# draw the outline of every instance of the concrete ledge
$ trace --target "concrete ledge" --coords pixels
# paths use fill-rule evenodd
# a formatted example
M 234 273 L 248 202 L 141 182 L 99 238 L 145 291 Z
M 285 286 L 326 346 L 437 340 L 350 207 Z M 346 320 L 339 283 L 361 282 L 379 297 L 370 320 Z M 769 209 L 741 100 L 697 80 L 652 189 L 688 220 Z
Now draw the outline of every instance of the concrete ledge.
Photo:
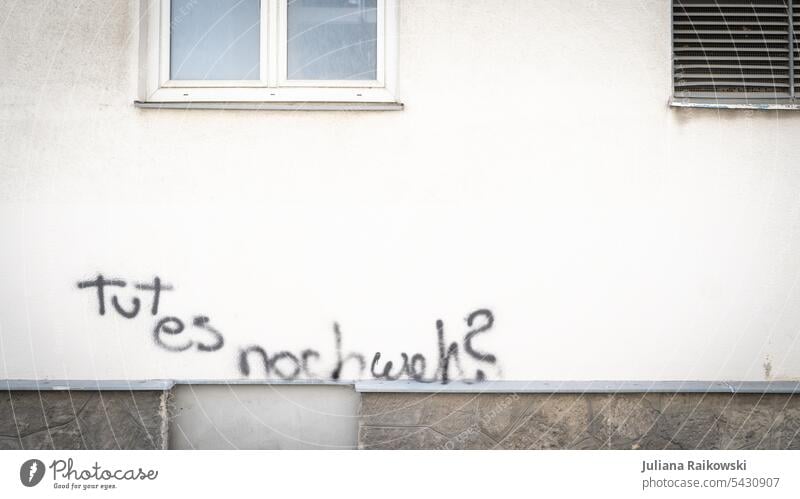
M 167 444 L 168 413 L 167 408 L 169 392 L 161 390 L 113 391 L 90 390 L 84 388 L 75 391 L 69 390 L 58 391 L 52 390 L 32 391 L 28 390 L 0 392 L 0 449 L 165 449 Z

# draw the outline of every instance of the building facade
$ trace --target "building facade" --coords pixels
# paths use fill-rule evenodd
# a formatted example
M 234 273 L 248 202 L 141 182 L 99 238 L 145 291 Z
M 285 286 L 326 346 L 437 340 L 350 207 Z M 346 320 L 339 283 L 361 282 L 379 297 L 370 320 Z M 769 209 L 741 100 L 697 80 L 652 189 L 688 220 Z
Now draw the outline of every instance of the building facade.
M 794 5 L 737 1 L 711 8 L 689 0 L 500 0 L 241 0 L 218 12 L 202 0 L 7 1 L 0 2 L 0 347 L 0 374 L 8 392 L 0 402 L 2 447 L 341 448 L 599 448 L 797 448 L 800 410 L 794 398 L 800 373 L 800 216 L 800 175 L 794 155 L 800 122 L 794 99 Z M 127 441 L 113 432 L 115 423 L 131 429 Z

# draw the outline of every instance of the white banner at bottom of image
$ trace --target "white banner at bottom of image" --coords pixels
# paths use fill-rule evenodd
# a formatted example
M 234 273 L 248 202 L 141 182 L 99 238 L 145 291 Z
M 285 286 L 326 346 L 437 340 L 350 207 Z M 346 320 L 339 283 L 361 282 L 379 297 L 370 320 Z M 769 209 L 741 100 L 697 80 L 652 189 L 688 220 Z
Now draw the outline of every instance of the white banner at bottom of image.
M 556 497 L 577 494 L 623 497 L 672 497 L 679 493 L 695 497 L 800 497 L 800 452 L 788 451 L 43 451 L 0 451 L 0 497 L 18 498 L 59 497 L 135 498 L 181 496 L 200 493 L 203 497 L 312 497 L 339 498 L 366 497 L 375 499 L 429 497 Z

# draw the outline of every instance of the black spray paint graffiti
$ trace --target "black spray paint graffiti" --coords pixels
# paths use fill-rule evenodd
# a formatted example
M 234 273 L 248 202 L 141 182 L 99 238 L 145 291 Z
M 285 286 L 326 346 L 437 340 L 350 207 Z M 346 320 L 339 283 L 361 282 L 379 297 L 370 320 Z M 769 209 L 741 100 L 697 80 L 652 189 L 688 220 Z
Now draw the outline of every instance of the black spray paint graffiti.
M 205 352 L 211 352 L 221 349 L 224 344 L 224 339 L 221 333 L 209 324 L 210 319 L 202 314 L 192 318 L 192 325 L 206 332 L 205 341 L 195 340 L 184 340 L 179 344 L 173 344 L 163 341 L 163 335 L 172 336 L 182 334 L 185 328 L 184 322 L 180 318 L 168 316 L 158 320 L 152 332 L 154 342 L 160 347 L 173 352 L 181 352 L 187 350 L 196 345 L 197 350 Z M 102 317 L 106 312 L 106 288 L 111 287 L 125 288 L 128 283 L 123 279 L 106 279 L 101 273 L 93 280 L 81 281 L 76 284 L 79 289 L 95 288 L 98 302 L 98 312 Z M 134 284 L 135 289 L 152 293 L 150 312 L 154 316 L 158 315 L 161 296 L 162 291 L 171 291 L 175 288 L 168 284 L 163 284 L 160 278 L 156 276 L 151 283 L 138 283 Z M 127 319 L 135 319 L 139 313 L 141 305 L 141 300 L 137 295 L 131 299 L 131 307 L 127 310 L 120 305 L 118 296 L 114 294 L 110 300 L 114 310 L 121 316 Z M 206 342 L 209 338 L 214 341 Z
M 369 365 L 369 373 L 373 379 L 388 380 L 397 380 L 403 377 L 421 383 L 449 383 L 453 378 L 453 373 L 457 373 L 456 379 L 468 382 L 480 382 L 488 379 L 484 369 L 476 369 L 473 376 L 466 378 L 460 355 L 461 350 L 472 360 L 492 366 L 497 366 L 497 356 L 475 349 L 473 342 L 477 336 L 490 331 L 494 323 L 494 314 L 488 309 L 479 309 L 472 312 L 465 320 L 469 330 L 465 335 L 460 350 L 458 342 L 446 343 L 444 322 L 438 319 L 435 323 L 438 353 L 435 366 L 428 375 L 428 359 L 421 353 L 400 353 L 402 362 L 395 370 L 395 361 L 389 360 L 380 366 L 382 352 L 375 352 Z M 296 354 L 288 351 L 278 351 L 270 355 L 262 346 L 254 345 L 239 349 L 238 368 L 242 377 L 251 377 L 251 360 L 254 356 L 266 380 L 275 377 L 284 380 L 328 378 L 335 381 L 341 380 L 346 366 L 353 379 L 361 379 L 368 364 L 364 355 L 358 352 L 343 353 L 341 328 L 338 323 L 333 323 L 335 362 L 328 375 L 313 369 L 311 364 L 319 365 L 322 360 L 321 352 L 311 348 L 304 349 Z M 184 352 L 193 348 L 200 352 L 214 352 L 223 348 L 225 344 L 223 334 L 210 324 L 210 319 L 204 315 L 198 315 L 192 318 L 191 325 L 202 332 L 197 334 L 185 334 L 186 326 L 182 320 L 173 316 L 166 316 L 159 319 L 152 330 L 152 339 L 158 347 L 171 352 Z M 106 279 L 99 273 L 95 279 L 77 282 L 78 289 L 95 288 L 98 304 L 98 313 L 103 317 L 106 313 L 106 288 L 126 288 L 127 282 L 121 279 Z M 165 284 L 156 275 L 150 283 L 134 283 L 134 289 L 152 294 L 150 313 L 153 317 L 158 315 L 162 291 L 174 291 L 173 285 Z M 110 300 L 113 309 L 124 319 L 135 319 L 139 314 L 142 302 L 138 296 L 131 298 L 129 309 L 122 306 L 118 297 L 115 293 Z
M 369 373 L 373 379 L 388 380 L 397 380 L 404 377 L 418 382 L 431 383 L 436 382 L 447 383 L 452 380 L 452 372 L 458 373 L 457 380 L 482 382 L 488 378 L 482 369 L 477 369 L 473 378 L 466 378 L 459 354 L 459 342 L 447 343 L 445 339 L 444 323 L 439 319 L 436 323 L 438 354 L 435 368 L 428 374 L 427 369 L 428 363 L 426 358 L 421 352 L 410 355 L 404 352 L 400 354 L 403 363 L 395 369 L 395 362 L 390 360 L 379 366 L 382 356 L 382 352 L 375 352 L 369 365 Z M 321 356 L 319 351 L 312 349 L 304 349 L 297 354 L 286 351 L 279 351 L 271 355 L 261 346 L 254 345 L 240 350 L 239 357 L 239 369 L 242 376 L 248 377 L 252 374 L 251 361 L 254 357 L 267 379 L 273 375 L 284 380 L 293 380 L 302 376 L 306 378 L 320 378 L 319 374 L 309 366 L 311 358 L 318 364 Z M 480 309 L 471 313 L 466 319 L 467 326 L 471 328 L 466 334 L 463 341 L 463 351 L 473 360 L 495 366 L 497 360 L 493 354 L 480 352 L 473 345 L 476 335 L 490 331 L 494 322 L 494 315 L 489 309 Z M 345 366 L 349 363 L 355 365 L 350 371 L 355 379 L 361 378 L 368 365 L 364 354 L 356 352 L 343 353 L 342 344 L 342 334 L 339 324 L 334 323 L 333 330 L 336 362 L 328 377 L 333 380 L 340 380 Z
M 107 286 L 124 288 L 128 285 L 124 280 L 118 279 L 105 279 L 100 273 L 96 278 L 92 280 L 77 282 L 78 289 L 96 288 L 100 315 L 105 315 L 106 308 L 105 301 L 105 289 Z M 162 285 L 161 281 L 159 277 L 154 277 L 153 284 L 145 283 L 139 283 L 135 284 L 136 289 L 153 291 L 153 296 L 151 310 L 152 315 L 157 315 L 161 291 L 172 290 L 172 285 Z M 131 311 L 124 310 L 119 303 L 118 298 L 115 294 L 111 301 L 114 308 L 119 314 L 126 318 L 133 318 L 138 314 L 141 302 L 138 297 L 133 297 L 132 302 L 133 306 Z

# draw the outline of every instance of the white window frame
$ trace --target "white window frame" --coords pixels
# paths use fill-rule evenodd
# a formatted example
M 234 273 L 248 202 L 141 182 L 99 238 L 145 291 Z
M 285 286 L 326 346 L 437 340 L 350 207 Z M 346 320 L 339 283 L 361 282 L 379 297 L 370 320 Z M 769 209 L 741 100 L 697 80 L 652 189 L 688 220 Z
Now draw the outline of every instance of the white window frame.
M 140 27 L 140 70 L 138 104 L 175 103 L 359 103 L 397 103 L 395 80 L 397 71 L 397 0 L 378 0 L 377 79 L 367 81 L 345 80 L 288 80 L 286 76 L 287 66 L 287 0 L 261 0 L 260 79 L 239 81 L 221 80 L 170 80 L 170 44 L 171 0 L 141 0 Z

